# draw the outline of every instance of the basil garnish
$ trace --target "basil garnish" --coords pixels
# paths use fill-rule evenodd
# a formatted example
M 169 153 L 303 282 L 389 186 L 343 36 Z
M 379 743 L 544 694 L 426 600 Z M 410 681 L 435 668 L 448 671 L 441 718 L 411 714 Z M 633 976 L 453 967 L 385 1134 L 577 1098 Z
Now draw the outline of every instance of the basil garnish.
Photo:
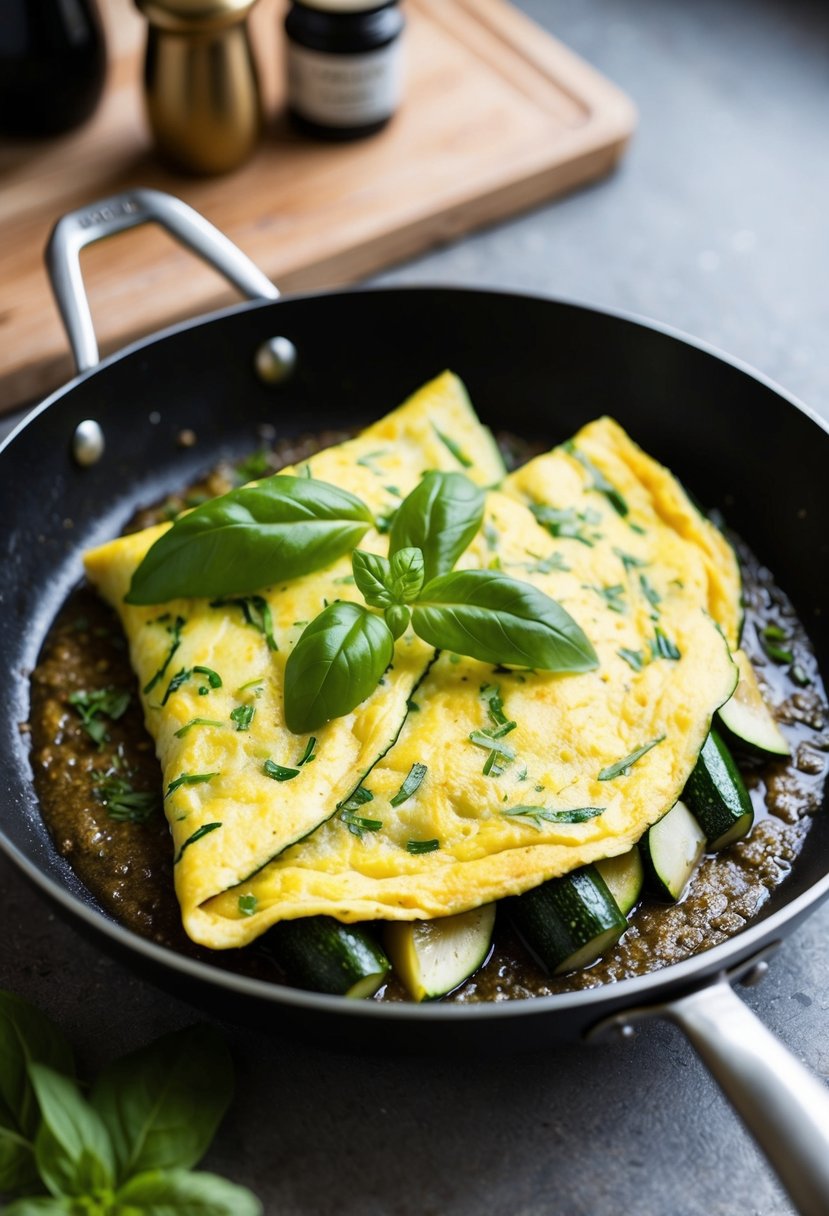
M 231 491 L 204 504 L 178 519 L 152 546 L 134 574 L 125 602 L 133 604 L 156 604 L 182 596 L 219 597 L 250 593 L 272 582 L 305 575 L 332 563 L 338 557 L 354 548 L 373 522 L 371 512 L 357 497 L 335 486 L 315 479 L 276 474 L 253 486 Z
M 136 791 L 128 778 L 117 773 L 105 773 L 93 771 L 92 776 L 93 791 L 97 800 L 105 807 L 110 818 L 119 822 L 144 823 L 160 809 L 160 800 L 157 792 L 145 791 Z
M 278 647 L 273 634 L 273 623 L 270 607 L 266 599 L 261 594 L 241 597 L 211 601 L 210 607 L 236 606 L 241 608 L 246 622 L 264 636 L 269 651 L 277 651 Z
M 451 570 L 480 528 L 483 520 L 485 499 L 483 491 L 461 473 L 428 472 L 404 501 L 396 513 L 390 531 L 390 552 L 392 556 L 404 549 L 414 547 L 423 553 L 425 582 Z
M 182 738 L 194 727 L 199 726 L 223 727 L 225 724 L 219 720 L 197 717 L 192 719 L 180 728 L 174 732 L 175 737 Z
M 557 810 L 539 806 L 520 806 L 504 809 L 501 813 L 506 816 L 520 818 L 524 821 L 532 824 L 537 830 L 541 830 L 542 823 L 565 824 L 575 824 L 588 821 L 604 813 L 606 808 L 600 807 L 586 807 Z
M 215 772 L 209 773 L 183 773 L 177 778 L 170 782 L 164 796 L 165 799 L 171 795 L 176 789 L 186 785 L 192 785 L 210 782 L 214 776 L 219 774 Z
M 294 733 L 304 733 L 317 729 L 333 718 L 347 714 L 373 692 L 392 659 L 394 639 L 386 623 L 363 607 L 349 602 L 337 602 L 329 606 L 304 630 L 285 667 L 285 710 L 287 727 Z
M 263 765 L 263 772 L 270 778 L 279 782 L 284 782 L 294 779 L 299 773 L 299 768 L 289 767 L 283 766 L 267 758 Z
M 407 841 L 406 849 L 409 854 L 418 855 L 429 853 L 440 849 L 440 842 L 438 839 L 418 840 L 411 839 Z
M 255 706 L 248 704 L 243 704 L 235 707 L 230 714 L 230 719 L 234 722 L 237 732 L 245 732 L 249 731 L 252 720 L 255 714 Z
M 129 691 L 109 688 L 88 691 L 80 690 L 70 693 L 68 699 L 81 718 L 81 724 L 89 736 L 97 745 L 100 750 L 109 737 L 104 719 L 116 720 L 123 716 L 129 705 L 131 698 Z
M 415 633 L 438 649 L 449 649 L 487 663 L 512 665 L 556 671 L 582 672 L 594 669 L 598 663 L 595 651 L 580 627 L 561 606 L 532 585 L 514 580 L 498 572 L 471 570 L 444 575 L 428 583 L 412 609 L 412 621 Z
M 632 766 L 648 752 L 667 737 L 664 734 L 647 743 L 622 759 L 602 769 L 598 775 L 598 780 L 602 781 L 611 780 L 619 776 L 627 776 Z
M 190 837 L 185 840 L 174 859 L 174 864 L 177 864 L 181 859 L 186 849 L 201 839 L 205 836 L 222 827 L 222 822 L 211 822 L 203 825 L 194 832 Z
M 400 806 L 412 796 L 422 783 L 428 770 L 428 766 L 417 762 L 412 765 L 408 774 L 397 793 L 390 800 L 390 805 L 394 807 Z
M 144 695 L 148 694 L 164 676 L 174 655 L 181 644 L 181 637 L 183 628 L 186 622 L 183 617 L 177 616 L 172 625 L 164 626 L 171 637 L 171 646 L 161 665 L 142 690 Z M 162 621 L 166 619 L 169 614 L 165 614 L 157 620 Z

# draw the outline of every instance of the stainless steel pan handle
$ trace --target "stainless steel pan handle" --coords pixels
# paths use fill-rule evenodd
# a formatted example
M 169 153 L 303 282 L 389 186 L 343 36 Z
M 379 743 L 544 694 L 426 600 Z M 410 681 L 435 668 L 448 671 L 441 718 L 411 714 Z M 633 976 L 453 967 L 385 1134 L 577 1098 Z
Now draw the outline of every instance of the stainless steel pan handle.
M 801 1216 L 825 1216 L 829 1211 L 829 1089 L 807 1070 L 734 993 L 730 983 L 736 978 L 746 982 L 744 967 L 738 975 L 723 975 L 717 982 L 664 1004 L 626 1011 L 595 1026 L 589 1037 L 597 1039 L 613 1029 L 630 1034 L 635 1021 L 656 1017 L 668 1019 L 681 1028 L 765 1155 Z M 756 961 L 749 965 L 749 975 L 759 967 Z
M 65 215 L 55 225 L 47 245 L 46 262 L 51 284 L 67 334 L 78 373 L 95 367 L 99 361 L 98 345 L 80 266 L 80 252 L 87 246 L 104 238 L 147 223 L 159 223 L 175 238 L 215 268 L 246 296 L 253 299 L 278 299 L 279 291 L 261 270 L 230 240 L 196 211 L 175 197 L 157 190 L 136 188 Z

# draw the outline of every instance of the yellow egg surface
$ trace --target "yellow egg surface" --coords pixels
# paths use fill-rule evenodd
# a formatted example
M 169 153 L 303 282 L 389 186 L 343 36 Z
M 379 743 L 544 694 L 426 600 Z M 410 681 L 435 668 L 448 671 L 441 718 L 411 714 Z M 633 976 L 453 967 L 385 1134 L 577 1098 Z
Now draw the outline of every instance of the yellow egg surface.
M 324 570 L 217 607 L 205 599 L 181 599 L 149 608 L 123 603 L 132 575 L 151 546 L 170 524 L 115 539 L 85 555 L 87 577 L 119 613 L 129 642 L 131 662 L 138 678 L 147 729 L 154 739 L 164 775 L 165 809 L 172 832 L 177 893 L 187 931 L 198 940 L 212 940 L 212 917 L 206 918 L 200 907 L 215 894 L 231 888 L 328 818 L 394 740 L 405 718 L 407 701 L 432 658 L 433 650 L 410 633 L 397 642 L 394 664 L 375 693 L 345 717 L 330 721 L 311 737 L 289 733 L 284 723 L 283 688 L 285 662 L 306 624 L 321 611 L 326 600 L 361 600 L 353 585 L 348 554 Z M 479 423 L 459 380 L 447 372 L 420 390 L 401 407 L 354 439 L 313 456 L 299 471 L 357 493 L 378 517 L 394 509 L 427 469 L 461 471 L 483 486 L 499 480 L 505 471 L 492 437 Z M 383 554 L 388 550 L 388 536 L 372 530 L 361 540 L 361 548 Z M 297 773 L 290 780 L 276 781 L 263 770 L 266 760 Z M 270 614 L 275 651 L 267 643 L 262 606 Z M 254 711 L 245 729 L 239 710 Z
M 396 742 L 362 780 L 363 798 L 356 811 L 338 813 L 242 884 L 207 901 L 191 926 L 202 943 L 217 948 L 243 945 L 279 919 L 326 913 L 345 921 L 418 919 L 452 915 L 521 891 L 592 861 L 624 852 L 676 802 L 691 772 L 716 710 L 732 693 L 737 675 L 728 650 L 739 629 L 740 583 L 734 554 L 715 528 L 697 512 L 671 474 L 640 450 L 614 421 L 603 418 L 583 429 L 572 442 L 534 460 L 488 494 L 485 524 L 459 565 L 500 569 L 541 589 L 567 609 L 589 637 L 600 659 L 596 670 L 572 675 L 508 670 L 442 652 L 418 687 Z M 591 814 L 580 823 L 555 820 L 580 809 Z M 407 797 L 403 785 L 413 771 L 423 778 Z M 499 724 L 515 724 L 496 737 Z

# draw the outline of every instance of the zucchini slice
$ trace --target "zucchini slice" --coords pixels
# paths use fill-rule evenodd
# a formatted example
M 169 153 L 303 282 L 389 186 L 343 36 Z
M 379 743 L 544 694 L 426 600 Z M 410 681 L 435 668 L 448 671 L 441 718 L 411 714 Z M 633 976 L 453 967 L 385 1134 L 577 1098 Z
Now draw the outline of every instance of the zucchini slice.
M 705 851 L 706 839 L 705 832 L 684 803 L 679 801 L 663 817 L 648 830 L 640 843 L 644 862 L 653 886 L 660 895 L 674 902 L 678 901 Z
M 627 916 L 639 900 L 644 882 L 644 868 L 638 846 L 634 845 L 628 852 L 611 858 L 603 859 L 595 863 L 595 867 L 604 881 L 623 915 Z
M 310 990 L 358 999 L 373 996 L 383 983 L 390 969 L 389 960 L 374 938 L 358 925 L 344 924 L 326 915 L 278 922 L 267 935 L 267 944 L 293 984 Z
M 754 816 L 751 801 L 741 776 L 725 744 L 717 733 L 712 729 L 703 747 L 683 793 L 683 798 L 705 834 L 708 850 L 719 851 L 745 836 L 752 827 Z
M 509 901 L 509 912 L 514 925 L 530 951 L 544 968 L 555 975 L 589 966 L 615 945 L 627 927 L 627 922 L 596 866 L 588 865 L 569 874 L 551 880 Z
M 490 951 L 496 908 L 493 902 L 464 913 L 432 920 L 387 923 L 384 932 L 384 943 L 396 973 L 412 997 L 418 1002 L 444 996 L 459 986 L 483 964 Z
M 720 721 L 732 735 L 744 742 L 772 755 L 789 756 L 790 749 L 775 720 L 765 703 L 752 666 L 748 658 L 742 650 L 737 650 L 731 655 L 739 671 L 739 680 L 736 688 L 730 699 L 718 711 Z

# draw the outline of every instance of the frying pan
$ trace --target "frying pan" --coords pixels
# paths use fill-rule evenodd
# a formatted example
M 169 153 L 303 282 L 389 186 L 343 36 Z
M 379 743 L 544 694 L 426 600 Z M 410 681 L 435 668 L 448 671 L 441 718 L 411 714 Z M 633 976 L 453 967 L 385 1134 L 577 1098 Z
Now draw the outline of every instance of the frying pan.
M 31 413 L 0 449 L 0 620 L 0 665 L 6 694 L 0 701 L 0 845 L 26 876 L 87 934 L 165 987 L 232 1020 L 267 1026 L 289 1022 L 323 1040 L 404 1051 L 450 1048 L 495 1050 L 628 1033 L 643 1018 L 668 1018 L 684 1030 L 766 1154 L 802 1214 L 824 1216 L 829 1209 L 829 1094 L 736 998 L 731 984 L 758 980 L 782 939 L 829 894 L 829 816 L 818 815 L 791 875 L 748 927 L 718 947 L 654 973 L 587 991 L 490 1005 L 406 1005 L 351 1002 L 242 977 L 183 957 L 132 934 L 105 915 L 54 848 L 39 814 L 21 722 L 28 718 L 28 677 L 55 611 L 81 575 L 81 551 L 116 534 L 138 505 L 162 497 L 219 460 L 248 453 L 263 422 L 284 435 L 369 422 L 446 366 L 461 375 L 484 422 L 553 444 L 605 410 L 615 415 L 646 449 L 675 470 L 703 501 L 719 508 L 771 568 L 798 608 L 825 671 L 829 669 L 829 631 L 819 603 L 829 530 L 824 486 L 829 443 L 822 421 L 760 375 L 664 327 L 568 303 L 513 294 L 444 288 L 367 289 L 281 299 L 271 282 L 221 234 L 182 202 L 156 191 L 135 190 L 63 217 L 52 235 L 46 259 L 80 374 Z M 154 220 L 223 273 L 250 302 L 167 330 L 100 362 L 78 257 L 90 242 Z M 176 439 L 186 427 L 198 444 L 182 450 Z

